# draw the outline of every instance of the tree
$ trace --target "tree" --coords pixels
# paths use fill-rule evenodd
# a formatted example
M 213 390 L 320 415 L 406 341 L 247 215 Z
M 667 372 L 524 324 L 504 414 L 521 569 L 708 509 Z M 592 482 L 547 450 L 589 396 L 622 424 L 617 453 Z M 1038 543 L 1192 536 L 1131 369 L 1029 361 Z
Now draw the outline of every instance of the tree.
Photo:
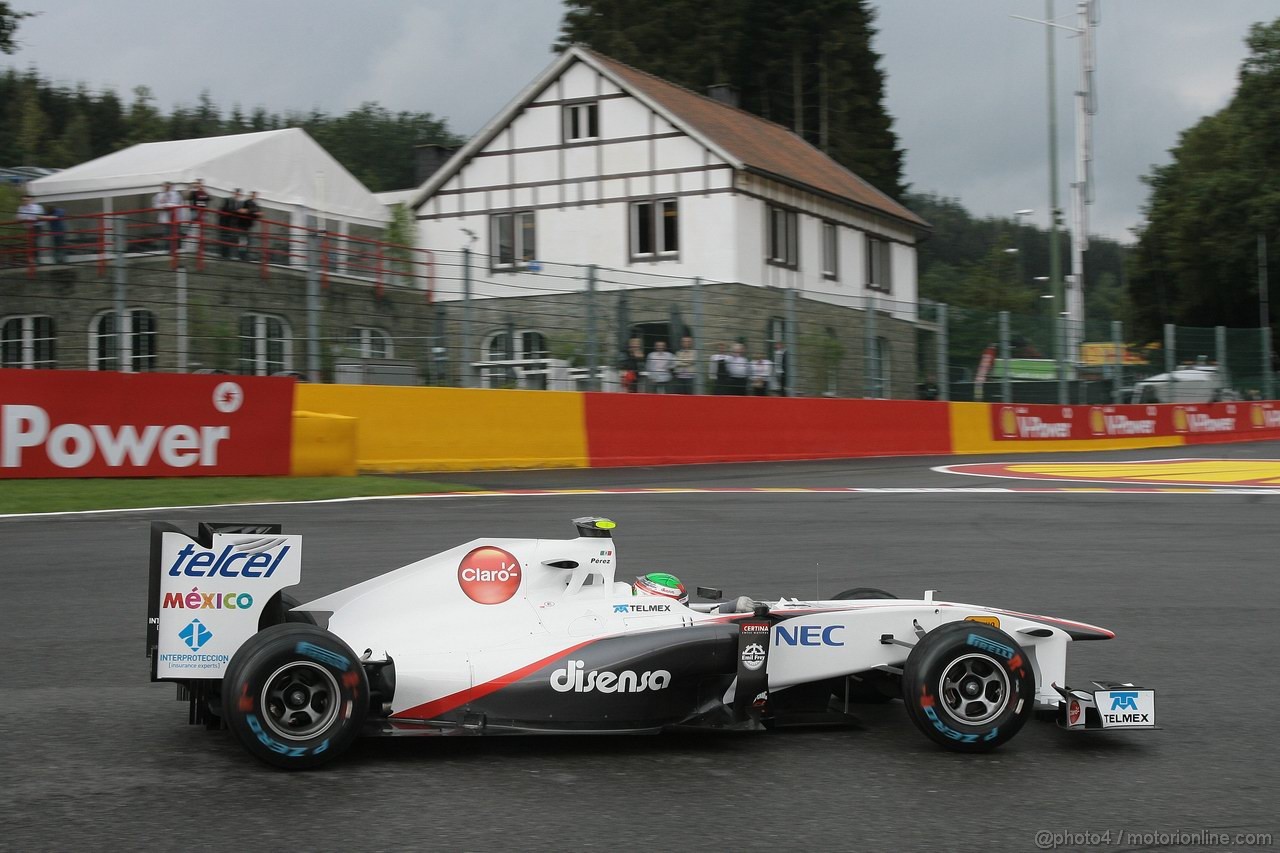
M 0 2 L 0 52 L 11 55 L 16 49 L 14 38 L 20 21 L 28 17 L 32 17 L 34 13 L 13 10 L 8 2 Z
M 1280 21 L 1253 25 L 1245 41 L 1251 52 L 1242 64 L 1237 91 L 1224 109 L 1199 121 L 1181 135 L 1170 163 L 1153 169 L 1143 180 L 1151 188 L 1132 269 L 1135 320 L 1148 338 L 1158 338 L 1163 322 L 1200 326 L 1222 325 L 1243 327 L 1257 325 L 1256 236 L 1263 233 L 1274 246 L 1280 227 L 1280 142 L 1274 129 L 1280 125 Z
M 616 59 L 701 93 L 714 84 L 730 84 L 738 91 L 741 107 L 762 117 L 783 124 L 880 189 L 895 197 L 902 194 L 902 154 L 883 103 L 884 83 L 878 56 L 872 47 L 874 11 L 866 0 L 791 0 L 783 5 L 769 0 L 567 0 L 557 51 L 579 42 Z

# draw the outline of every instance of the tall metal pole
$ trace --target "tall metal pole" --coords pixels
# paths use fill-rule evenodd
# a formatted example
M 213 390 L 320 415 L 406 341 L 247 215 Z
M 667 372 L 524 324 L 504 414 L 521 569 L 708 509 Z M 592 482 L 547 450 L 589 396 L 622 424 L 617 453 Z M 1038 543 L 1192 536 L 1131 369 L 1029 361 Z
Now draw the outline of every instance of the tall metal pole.
M 463 315 L 462 346 L 463 352 L 461 361 L 462 375 L 462 387 L 474 387 L 472 363 L 473 359 L 472 346 L 472 292 L 471 269 L 471 252 L 470 248 L 463 248 Z
M 1006 404 L 1012 402 L 1012 393 L 1010 361 L 1010 311 L 1000 311 L 998 316 L 999 326 L 999 349 L 1002 366 L 1001 395 L 1002 402 Z
M 316 383 L 321 381 L 320 339 L 319 321 L 320 309 L 320 295 L 319 268 L 320 261 L 319 238 L 314 214 L 309 214 L 307 218 L 312 227 L 308 229 L 307 238 L 308 263 L 306 269 L 306 292 L 307 364 L 306 370 L 309 382 Z
M 693 338 L 695 351 L 707 352 L 706 343 L 703 337 L 704 317 L 703 293 L 701 277 L 695 277 L 693 285 Z M 693 392 L 700 395 L 706 393 L 706 385 L 707 375 L 702 365 L 695 360 L 694 371 L 694 385 Z
M 937 307 L 936 322 L 937 326 L 936 343 L 936 361 L 938 393 L 938 399 L 942 401 L 949 401 L 948 324 L 948 306 L 944 303 L 939 303 Z
M 1112 399 L 1114 403 L 1118 404 L 1122 403 L 1123 375 L 1124 354 L 1123 345 L 1123 323 L 1114 319 L 1111 323 L 1111 330 L 1113 365 Z
M 185 265 L 179 267 L 176 273 L 176 307 L 177 369 L 179 373 L 187 373 L 189 365 L 188 299 L 188 292 L 187 271 Z
M 1046 26 L 1048 124 L 1049 187 L 1050 203 L 1050 282 L 1055 306 L 1061 310 L 1066 304 L 1063 298 L 1063 288 L 1058 230 L 1060 214 L 1058 188 L 1058 167 L 1054 38 L 1054 26 Z M 1059 404 L 1067 404 L 1065 356 L 1062 344 L 1062 335 L 1058 333 L 1055 337 L 1055 357 L 1059 388 Z M 1046 20 L 1052 22 L 1054 18 L 1054 0 L 1046 0 Z
M 864 346 L 864 394 L 870 398 L 878 398 L 882 396 L 880 389 L 880 372 L 878 350 L 876 343 L 877 332 L 876 323 L 876 296 L 869 295 L 865 297 Z
M 1274 399 L 1274 376 L 1271 365 L 1271 337 L 1269 303 L 1269 291 L 1267 271 L 1267 256 L 1266 237 L 1260 233 L 1257 237 L 1258 247 L 1258 267 L 1259 313 L 1261 336 L 1261 362 L 1263 381 L 1263 397 L 1268 400 Z
M 128 360 L 128 343 L 126 331 L 128 325 L 127 306 L 127 274 L 125 264 L 125 238 L 124 229 L 120 227 L 120 219 L 116 218 L 113 224 L 113 240 L 115 251 L 113 262 L 114 305 L 117 363 L 117 371 L 122 372 L 129 372 L 131 366 Z
M 586 320 L 587 330 L 586 354 L 588 373 L 587 390 L 594 391 L 600 391 L 599 368 L 599 349 L 597 333 L 597 303 L 596 299 L 597 269 L 596 265 L 587 265 L 586 272 L 587 300 L 586 308 L 587 314 Z
M 794 397 L 797 393 L 800 364 L 800 356 L 797 335 L 798 330 L 797 307 L 797 296 L 795 288 L 788 288 L 785 292 L 785 327 L 784 332 L 788 364 L 785 375 L 785 392 L 787 397 Z

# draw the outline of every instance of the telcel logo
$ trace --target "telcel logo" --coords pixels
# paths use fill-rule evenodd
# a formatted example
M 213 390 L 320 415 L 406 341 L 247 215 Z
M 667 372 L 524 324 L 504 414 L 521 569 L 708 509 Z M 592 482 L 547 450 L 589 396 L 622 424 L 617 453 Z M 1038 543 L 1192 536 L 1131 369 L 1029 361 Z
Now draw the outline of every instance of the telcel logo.
M 177 553 L 177 558 L 168 570 L 168 576 L 211 577 L 218 576 L 225 577 L 266 578 L 271 576 L 289 551 L 291 546 L 286 545 L 273 555 L 269 549 L 259 551 L 264 543 L 256 541 L 224 546 L 221 552 L 205 550 L 194 544 L 187 544 Z
M 519 562 L 514 556 L 502 549 L 491 546 L 483 546 L 472 551 L 463 558 L 458 569 L 458 582 L 461 589 L 471 600 L 481 604 L 497 604 L 505 602 L 513 597 L 521 582 L 521 571 Z
M 778 624 L 775 630 L 775 646 L 781 645 L 798 646 L 829 646 L 836 647 L 843 646 L 845 642 L 835 639 L 836 632 L 843 632 L 845 626 L 837 625 L 824 626 L 810 625 L 793 626 L 789 628 L 784 624 Z
M 584 661 L 570 660 L 567 667 L 555 670 L 550 677 L 551 687 L 558 692 L 635 693 L 665 689 L 671 682 L 671 673 L 666 670 L 647 671 L 642 673 L 627 670 L 617 673 L 609 671 L 585 671 Z

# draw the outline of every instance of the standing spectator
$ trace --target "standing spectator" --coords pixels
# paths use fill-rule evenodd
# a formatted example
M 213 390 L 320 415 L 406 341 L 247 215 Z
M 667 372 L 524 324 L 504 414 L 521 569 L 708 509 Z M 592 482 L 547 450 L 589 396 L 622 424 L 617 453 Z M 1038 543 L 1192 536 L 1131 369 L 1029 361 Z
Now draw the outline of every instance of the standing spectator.
M 698 356 L 692 337 L 686 336 L 681 338 L 681 347 L 675 354 L 673 367 L 675 392 L 679 394 L 692 394 L 694 390 L 694 383 L 697 366 Z
M 774 363 L 761 351 L 757 358 L 751 361 L 750 382 L 750 393 L 754 396 L 767 396 L 775 391 Z
M 204 188 L 202 179 L 197 178 L 188 193 L 187 198 L 188 208 L 186 212 L 188 222 L 193 224 L 193 229 L 197 237 L 202 233 L 206 211 L 210 207 L 211 197 Z
M 751 366 L 745 354 L 745 346 L 740 341 L 733 344 L 725 361 L 728 378 L 728 394 L 742 396 L 748 394 L 748 384 Z
M 17 212 L 18 219 L 26 230 L 28 251 L 32 263 L 40 263 L 41 236 L 46 222 L 49 218 L 45 213 L 43 206 L 36 202 L 30 194 L 22 196 L 20 205 Z
M 647 374 L 649 390 L 653 393 L 666 394 L 668 386 L 672 378 L 672 373 L 675 357 L 667 348 L 666 340 L 659 340 L 655 342 L 655 349 L 649 353 L 646 360 L 645 369 Z
M 252 238 L 252 230 L 261 216 L 261 209 L 257 201 L 258 195 L 257 191 L 252 191 L 240 210 L 241 215 L 240 226 L 243 232 L 243 239 L 241 243 L 240 260 L 248 260 L 250 246 Z
M 718 395 L 729 394 L 729 379 L 727 367 L 728 356 L 724 342 L 718 342 L 716 346 L 716 351 L 709 357 L 709 365 L 708 376 L 711 386 L 711 393 Z
M 242 230 L 239 224 L 243 202 L 240 189 L 236 187 L 232 196 L 224 200 L 219 215 L 220 237 L 220 253 L 223 259 L 229 258 L 233 247 L 238 249 Z
M 788 378 L 790 363 L 790 357 L 784 341 L 780 340 L 774 342 L 773 360 L 773 386 L 777 395 L 784 396 L 789 396 Z
M 629 340 L 627 350 L 623 355 L 619 363 L 623 391 L 629 393 L 636 393 L 638 389 L 640 374 L 645 365 L 645 358 L 640 339 L 634 338 Z
M 160 250 L 165 250 L 167 242 L 171 248 L 178 235 L 178 222 L 183 201 L 181 195 L 174 189 L 171 182 L 164 182 L 162 189 L 152 196 L 152 207 L 157 210 L 157 220 L 159 224 Z

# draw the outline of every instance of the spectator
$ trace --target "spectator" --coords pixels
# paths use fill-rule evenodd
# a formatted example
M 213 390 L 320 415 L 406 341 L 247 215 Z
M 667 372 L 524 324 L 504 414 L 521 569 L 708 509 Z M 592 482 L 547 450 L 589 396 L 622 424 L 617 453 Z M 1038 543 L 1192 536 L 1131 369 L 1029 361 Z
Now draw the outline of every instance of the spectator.
M 694 384 L 697 367 L 698 356 L 692 337 L 686 336 L 681 338 L 681 347 L 675 354 L 673 368 L 675 393 L 691 395 L 694 391 Z
M 166 242 L 171 248 L 178 235 L 178 222 L 183 201 L 181 196 L 173 187 L 171 182 L 164 182 L 162 189 L 152 196 L 152 207 L 157 210 L 157 221 L 159 225 L 160 249 L 164 251 Z
M 261 209 L 257 201 L 258 195 L 257 191 L 252 191 L 240 210 L 241 215 L 240 224 L 243 234 L 240 251 L 240 260 L 249 260 L 249 251 L 252 238 L 252 230 L 261 216 Z
M 755 360 L 751 360 L 750 381 L 750 393 L 754 396 L 767 396 L 775 391 L 774 364 L 762 351 Z
M 38 263 L 41 246 L 41 235 L 48 219 L 43 206 L 36 202 L 31 195 L 23 195 L 17 213 L 18 220 L 23 223 L 27 232 L 28 250 L 32 263 Z
M 725 365 L 728 376 L 728 394 L 742 396 L 748 394 L 748 384 L 751 366 L 745 354 L 745 346 L 740 341 L 733 344 L 725 361 Z
M 672 373 L 675 357 L 667 348 L 666 340 L 659 340 L 655 342 L 655 349 L 648 354 L 645 365 L 645 370 L 647 374 L 649 390 L 653 393 L 666 394 L 668 386 L 672 378 Z
M 729 379 L 727 367 L 728 356 L 724 342 L 716 343 L 716 351 L 710 356 L 708 376 L 711 386 L 711 393 L 718 395 L 729 393 Z
M 628 343 L 627 351 L 623 355 L 619 363 L 621 383 L 624 392 L 631 393 L 637 393 L 641 370 L 645 367 L 645 357 L 639 338 L 631 338 Z
M 773 380 L 772 385 L 776 394 L 783 396 L 789 396 L 788 377 L 790 362 L 790 356 L 785 344 L 781 339 L 774 342 L 773 360 Z
M 229 258 L 233 247 L 238 249 L 242 232 L 239 223 L 243 202 L 240 189 L 236 187 L 232 196 L 224 200 L 219 215 L 220 237 L 220 253 L 223 259 Z
M 940 390 L 935 376 L 929 375 L 924 382 L 920 383 L 918 390 L 918 398 L 924 400 L 936 400 L 939 398 Z
M 202 179 L 197 178 L 188 193 L 187 198 L 188 208 L 186 212 L 188 222 L 194 224 L 194 231 L 199 236 L 202 232 L 205 221 L 205 214 L 211 203 L 211 197 L 204 188 Z

